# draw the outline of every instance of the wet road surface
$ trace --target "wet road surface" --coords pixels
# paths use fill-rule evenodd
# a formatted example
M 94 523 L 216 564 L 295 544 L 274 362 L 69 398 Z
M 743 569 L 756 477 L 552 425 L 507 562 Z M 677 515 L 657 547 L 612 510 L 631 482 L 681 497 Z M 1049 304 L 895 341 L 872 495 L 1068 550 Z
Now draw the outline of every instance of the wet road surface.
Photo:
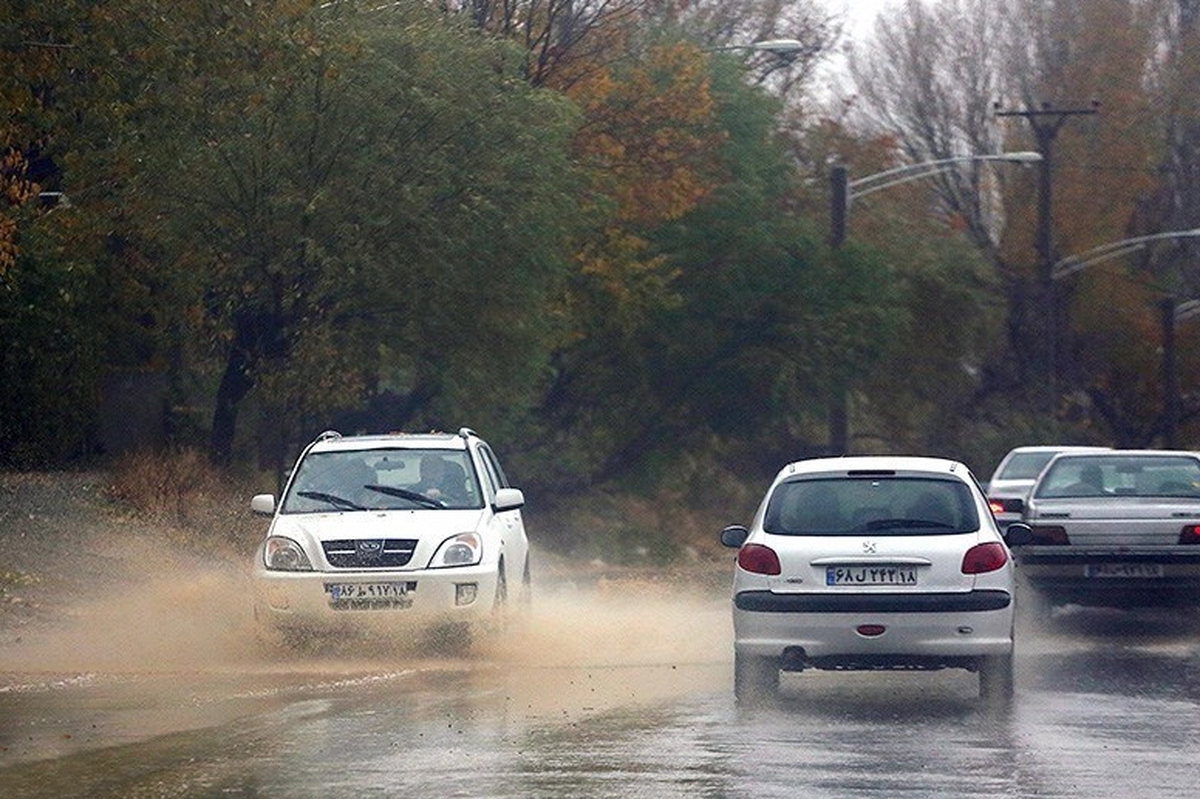
M 737 709 L 731 696 L 731 638 L 727 602 L 703 593 L 659 590 L 641 595 L 587 589 L 542 598 L 522 633 L 463 658 L 435 659 L 351 650 L 267 658 L 238 645 L 242 632 L 234 623 L 209 629 L 189 646 L 186 635 L 167 644 L 122 642 L 69 656 L 102 632 L 85 613 L 78 630 L 0 650 L 0 797 L 896 797 L 1181 797 L 1195 795 L 1200 777 L 1194 744 L 1200 739 L 1199 622 L 1194 613 L 1074 611 L 1018 629 L 1017 697 L 1009 712 L 989 711 L 978 703 L 976 676 L 956 671 L 903 674 L 788 673 L 777 705 L 752 711 Z

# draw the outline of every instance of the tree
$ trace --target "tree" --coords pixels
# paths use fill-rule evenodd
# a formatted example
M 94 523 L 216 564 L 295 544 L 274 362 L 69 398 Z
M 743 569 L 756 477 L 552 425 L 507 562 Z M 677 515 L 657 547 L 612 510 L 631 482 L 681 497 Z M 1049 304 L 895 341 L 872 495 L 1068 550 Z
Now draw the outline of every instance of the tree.
M 120 129 L 137 110 L 140 62 L 152 46 L 140 21 L 146 8 L 140 3 L 12 2 L 0 9 L 0 100 L 5 112 L 0 128 L 0 336 L 7 343 L 0 364 L 0 462 L 24 465 L 89 455 L 96 449 L 96 417 L 104 381 L 111 366 L 145 365 L 159 353 L 154 321 L 162 307 L 156 288 L 162 284 L 137 251 L 124 208 L 116 196 L 133 160 Z
M 1053 247 L 1058 257 L 1126 236 L 1152 185 L 1153 147 L 1145 132 L 1153 127 L 1152 101 L 1145 95 L 1146 68 L 1154 51 L 1145 4 L 1116 0 L 1077 2 L 1073 0 L 1028 0 L 1018 7 L 959 0 L 932 3 L 913 0 L 879 19 L 872 48 L 856 52 L 853 69 L 869 129 L 891 131 L 908 159 L 918 160 L 1031 148 L 1033 138 L 1022 119 L 1002 126 L 992 107 L 1024 109 L 1087 105 L 1095 98 L 1103 103 L 1099 117 L 1063 127 L 1053 144 Z M 1007 346 L 992 353 L 982 374 L 983 396 L 998 392 L 1019 396 L 1027 385 L 1043 385 L 1049 378 L 1028 366 L 1039 361 L 1047 337 L 1041 335 L 1045 289 L 1039 276 L 1045 267 L 1030 244 L 1036 241 L 1035 186 L 1028 176 L 989 168 L 951 171 L 935 184 L 941 206 L 958 220 L 992 264 L 1006 300 L 1009 332 Z M 1066 386 L 1086 384 L 1090 376 L 1083 364 L 1097 360 L 1084 351 L 1094 339 L 1079 331 L 1057 348 L 1056 369 Z M 1089 295 L 1075 292 L 1076 280 L 1056 285 L 1062 317 L 1056 326 L 1070 331 L 1067 319 L 1080 319 L 1079 303 Z M 995 175 L 994 192 L 976 178 L 981 174 Z M 1057 405 L 1059 414 L 1087 412 Z
M 562 247 L 572 210 L 566 142 L 574 121 L 568 104 L 520 79 L 518 53 L 419 8 L 347 2 L 198 7 L 203 19 L 174 17 L 171 36 L 185 43 L 190 70 L 163 100 L 169 137 L 142 178 L 147 214 L 162 215 L 161 237 L 175 273 L 190 275 L 209 340 L 224 362 L 216 397 L 210 450 L 218 462 L 231 458 L 238 408 L 253 387 L 274 417 L 300 420 L 359 405 L 374 395 L 390 397 L 385 414 L 371 420 L 374 426 L 453 426 L 471 416 L 518 417 L 534 397 L 553 320 L 538 311 L 556 288 L 567 261 Z M 173 95 L 187 100 L 182 108 L 169 102 Z

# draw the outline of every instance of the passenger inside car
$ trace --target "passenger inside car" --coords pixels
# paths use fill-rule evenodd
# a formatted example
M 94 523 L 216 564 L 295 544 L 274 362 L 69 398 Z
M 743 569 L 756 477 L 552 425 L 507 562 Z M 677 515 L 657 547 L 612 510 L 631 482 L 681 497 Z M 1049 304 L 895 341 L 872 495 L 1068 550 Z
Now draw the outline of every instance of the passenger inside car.
M 447 501 L 463 499 L 466 479 L 465 473 L 460 465 L 448 461 L 439 454 L 430 453 L 423 456 L 420 462 L 420 481 L 413 489 L 432 498 Z
M 1078 481 L 1063 488 L 1060 495 L 1065 496 L 1098 496 L 1105 493 L 1103 472 L 1099 466 L 1093 464 L 1082 467 Z

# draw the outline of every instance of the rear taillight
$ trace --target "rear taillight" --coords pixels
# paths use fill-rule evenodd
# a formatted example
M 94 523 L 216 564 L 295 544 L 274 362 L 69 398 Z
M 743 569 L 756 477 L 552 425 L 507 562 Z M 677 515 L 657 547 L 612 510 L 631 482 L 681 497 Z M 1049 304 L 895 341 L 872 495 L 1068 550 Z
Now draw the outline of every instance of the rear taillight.
M 1031 531 L 1033 538 L 1032 544 L 1039 545 L 1069 545 L 1069 540 L 1065 528 L 1061 526 L 1043 526 L 1039 525 L 1035 526 L 1031 526 Z
M 962 563 L 961 570 L 963 574 L 977 574 L 995 571 L 1003 567 L 1007 562 L 1008 558 L 1007 551 L 1003 545 L 997 542 L 988 542 L 971 547 L 965 554 Z
M 1021 513 L 1024 509 L 1024 501 L 1019 498 L 989 498 L 988 503 L 993 514 L 997 514 L 1006 512 L 1011 513 Z
M 768 575 L 777 575 L 781 573 L 781 566 L 777 554 L 769 547 L 759 544 L 745 544 L 738 552 L 738 565 L 744 570 L 752 573 Z
M 1200 544 L 1200 525 L 1188 525 L 1183 528 L 1180 535 L 1178 543 L 1182 545 L 1193 545 Z

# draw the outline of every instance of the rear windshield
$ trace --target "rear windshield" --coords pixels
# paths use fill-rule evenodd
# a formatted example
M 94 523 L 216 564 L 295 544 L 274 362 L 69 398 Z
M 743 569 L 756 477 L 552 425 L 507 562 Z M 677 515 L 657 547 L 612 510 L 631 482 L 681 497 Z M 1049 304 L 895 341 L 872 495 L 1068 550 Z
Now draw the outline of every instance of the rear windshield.
M 1025 452 L 1012 454 L 999 473 L 993 479 L 1002 480 L 1032 480 L 1038 477 L 1041 471 L 1057 452 L 1051 451 L 1043 452 Z
M 781 535 L 890 535 L 945 534 L 979 530 L 979 518 L 970 488 L 962 480 L 890 475 L 884 476 L 797 479 L 782 483 L 774 490 L 768 504 L 764 520 L 765 532 Z
M 1200 498 L 1200 460 L 1184 456 L 1130 455 L 1108 455 L 1093 457 L 1062 457 L 1055 461 L 1035 489 L 1037 498 L 1073 498 L 1117 496 Z

